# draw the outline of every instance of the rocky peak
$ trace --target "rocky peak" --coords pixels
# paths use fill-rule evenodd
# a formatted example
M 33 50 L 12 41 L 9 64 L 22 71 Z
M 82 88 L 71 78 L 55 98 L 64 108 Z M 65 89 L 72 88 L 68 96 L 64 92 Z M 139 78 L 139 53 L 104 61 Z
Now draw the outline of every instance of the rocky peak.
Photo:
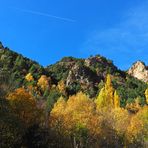
M 103 64 L 107 65 L 112 64 L 112 61 L 109 60 L 104 57 L 97 55 L 95 56 L 89 57 L 88 59 L 84 59 L 86 60 L 84 61 L 86 66 L 90 67 L 91 66 L 95 66 L 93 67 L 99 66 L 96 64 L 100 63 L 98 64 Z
M 141 61 L 136 61 L 138 62 L 134 63 L 132 67 L 128 70 L 128 74 L 131 75 L 136 78 L 145 82 L 148 82 L 148 67 L 145 65 L 146 64 Z
M 76 63 L 71 69 L 69 72 L 68 76 L 67 77 L 66 84 L 67 86 L 72 84 L 73 82 L 77 82 L 81 84 L 89 85 L 89 83 L 94 83 L 99 81 L 97 75 L 94 73 L 87 67 L 83 65 L 79 64 Z
M 89 67 L 90 66 L 94 65 L 99 62 L 103 62 L 101 61 L 101 57 L 94 56 L 96 57 L 91 57 L 87 59 L 85 59 L 85 65 Z

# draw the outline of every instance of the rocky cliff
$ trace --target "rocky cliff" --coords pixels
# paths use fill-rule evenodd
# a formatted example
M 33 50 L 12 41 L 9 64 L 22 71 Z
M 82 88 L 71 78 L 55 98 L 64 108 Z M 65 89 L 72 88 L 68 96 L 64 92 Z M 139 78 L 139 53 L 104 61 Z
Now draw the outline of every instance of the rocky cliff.
M 148 66 L 144 65 L 146 64 L 141 61 L 136 61 L 138 62 L 134 63 L 132 67 L 128 70 L 128 74 L 129 74 L 134 77 L 145 82 L 148 82 Z

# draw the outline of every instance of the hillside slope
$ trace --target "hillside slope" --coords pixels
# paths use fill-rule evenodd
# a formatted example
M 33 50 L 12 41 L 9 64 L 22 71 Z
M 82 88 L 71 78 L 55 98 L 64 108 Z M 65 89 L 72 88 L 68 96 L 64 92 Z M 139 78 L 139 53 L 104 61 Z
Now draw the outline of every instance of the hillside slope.
M 46 69 L 51 75 L 54 79 L 56 83 L 62 80 L 64 81 L 67 88 L 67 90 L 69 94 L 70 95 L 74 94 L 80 90 L 86 93 L 91 97 L 95 97 L 98 92 L 102 87 L 107 74 L 109 73 L 113 76 L 112 77 L 114 88 L 116 88 L 122 99 L 123 105 L 128 100 L 130 101 L 129 102 L 136 98 L 137 96 L 141 96 L 141 100 L 144 100 L 144 92 L 146 88 L 146 84 L 143 82 L 129 75 L 124 71 L 119 70 L 113 63 L 111 60 L 106 59 L 106 58 L 99 55 L 96 56 L 87 58 L 88 59 L 79 59 L 71 57 L 66 57 L 64 58 L 60 61 L 55 64 L 48 66 Z
M 136 97 L 140 97 L 142 105 L 145 101 L 144 92 L 147 86 L 145 83 L 131 76 L 124 71 L 119 70 L 113 63 L 112 61 L 105 58 L 99 55 L 94 56 L 86 59 L 81 59 L 70 57 L 66 57 L 54 64 L 50 65 L 45 68 L 36 62 L 24 57 L 20 54 L 14 52 L 0 44 L 0 74 L 9 74 L 13 78 L 15 82 L 19 83 L 19 86 L 25 85 L 24 79 L 27 74 L 31 73 L 35 79 L 36 84 L 41 75 L 45 75 L 51 79 L 51 85 L 57 86 L 59 82 L 63 81 L 65 90 L 67 95 L 71 95 L 75 94 L 79 91 L 82 91 L 89 95 L 92 98 L 96 97 L 99 91 L 103 86 L 107 74 L 112 74 L 112 82 L 114 87 L 118 92 L 121 98 L 121 103 L 124 107 L 127 101 L 129 102 L 133 101 Z
M 29 73 L 32 73 L 35 78 L 38 79 L 42 74 L 46 74 L 44 67 L 43 67 L 36 62 L 31 60 L 30 59 L 23 56 L 22 55 L 15 52 L 6 47 L 3 46 L 1 42 L 0 45 L 0 73 L 2 74 L 6 74 L 13 78 L 16 82 L 17 81 L 20 85 L 23 84 L 24 77 Z

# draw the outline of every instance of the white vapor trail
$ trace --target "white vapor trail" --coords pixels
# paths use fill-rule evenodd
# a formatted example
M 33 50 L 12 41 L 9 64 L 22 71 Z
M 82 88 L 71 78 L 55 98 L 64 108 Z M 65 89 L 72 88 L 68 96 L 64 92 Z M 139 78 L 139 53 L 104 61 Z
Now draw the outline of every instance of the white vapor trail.
M 40 15 L 41 16 L 53 18 L 65 21 L 70 22 L 76 22 L 76 20 L 68 18 L 62 17 L 57 16 L 46 13 L 36 11 L 24 9 L 14 7 L 10 7 L 10 8 L 24 12 L 36 15 Z

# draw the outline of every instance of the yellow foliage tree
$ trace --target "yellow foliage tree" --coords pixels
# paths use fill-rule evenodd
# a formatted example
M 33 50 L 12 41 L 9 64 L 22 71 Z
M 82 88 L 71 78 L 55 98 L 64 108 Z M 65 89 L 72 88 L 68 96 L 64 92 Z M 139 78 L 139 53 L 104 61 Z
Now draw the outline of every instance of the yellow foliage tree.
M 105 147 L 110 147 L 112 145 L 114 147 L 122 147 L 124 142 L 125 137 L 124 136 L 126 132 L 126 130 L 129 124 L 130 118 L 128 111 L 126 109 L 118 108 L 111 108 L 113 109 L 99 110 L 98 111 L 98 115 L 101 114 L 103 119 L 102 118 L 103 122 L 101 130 L 101 136 L 97 138 L 100 139 L 100 143 L 102 143 L 104 141 L 106 143 Z M 123 141 L 122 142 L 122 143 L 119 142 Z
M 79 137 L 80 142 L 84 144 L 86 142 L 86 138 L 84 143 L 83 138 L 88 136 L 88 133 L 93 136 L 101 135 L 101 126 L 98 125 L 101 124 L 102 118 L 96 114 L 95 109 L 95 103 L 84 94 L 81 92 L 79 92 L 79 93 L 73 96 L 69 97 L 68 101 L 66 103 L 63 99 L 59 99 L 52 110 L 50 116 L 50 125 L 52 129 L 54 129 L 64 136 L 66 136 L 73 137 L 74 141 Z M 83 130 L 83 135 L 81 135 Z
M 115 108 L 110 111 L 106 112 L 105 119 L 106 117 L 108 122 L 109 120 L 109 124 L 113 130 L 114 129 L 117 133 L 117 135 L 124 135 L 126 132 L 126 130 L 128 126 L 130 121 L 130 117 L 128 111 L 125 109 L 117 107 L 118 108 Z
M 119 108 L 120 106 L 120 98 L 118 94 L 117 95 L 117 91 L 115 91 L 114 94 L 114 106 L 115 108 Z
M 30 83 L 31 84 L 27 85 L 27 89 L 29 92 L 31 94 L 35 96 L 39 96 L 40 94 L 40 90 L 39 92 L 38 87 Z M 34 79 L 31 73 L 28 73 L 25 78 L 28 82 L 30 82 L 34 81 Z
M 57 85 L 59 91 L 63 94 L 66 95 L 66 88 L 65 84 L 63 80 L 62 80 L 58 83 L 58 87 Z
M 80 123 L 86 125 L 87 125 L 87 122 L 92 114 L 95 112 L 95 105 L 93 101 L 89 99 L 86 95 L 81 92 L 80 92 L 75 95 L 76 96 L 71 96 L 67 102 L 67 109 L 66 107 L 67 116 L 68 118 L 67 117 L 67 121 L 69 117 L 70 121 L 71 119 L 71 124 L 68 125 L 73 125 L 73 123 L 76 124 L 76 123 Z M 72 127 L 69 129 L 73 129 Z
M 115 107 L 114 100 L 116 99 L 120 99 L 118 98 L 117 97 L 117 93 L 114 94 L 115 91 L 112 85 L 111 79 L 111 75 L 109 74 L 108 73 L 105 85 L 101 90 L 98 96 L 95 101 L 98 109 L 104 107 L 110 108 L 114 108 Z M 117 106 L 117 101 L 116 104 Z M 118 103 L 119 105 L 119 102 Z
M 39 79 L 37 84 L 40 88 L 41 87 L 42 90 L 44 91 L 48 89 L 49 89 L 50 86 L 49 83 L 50 80 L 49 79 L 46 75 L 42 75 Z
M 146 106 L 142 108 L 141 109 L 138 113 L 133 116 L 132 115 L 131 121 L 127 129 L 126 136 L 129 143 L 133 143 L 133 144 L 135 143 L 136 145 L 136 142 L 140 143 L 146 141 L 148 138 L 148 107 Z
M 105 86 L 106 97 L 108 98 L 108 103 L 112 106 L 114 102 L 114 89 L 112 85 L 111 75 L 109 74 L 108 73 L 106 81 Z
M 106 147 L 109 147 L 111 143 L 113 147 L 118 147 L 127 146 L 129 143 L 136 144 L 136 142 L 144 141 L 147 137 L 148 117 L 148 110 L 147 106 L 140 108 L 139 112 L 134 114 L 130 114 L 126 109 L 120 108 L 119 97 L 116 91 L 114 93 L 114 107 L 108 110 L 104 110 L 102 109 L 96 110 L 96 106 L 93 100 L 89 99 L 86 95 L 80 92 L 73 96 L 70 96 L 67 102 L 62 98 L 58 100 L 51 112 L 49 122 L 50 120 L 50 127 L 56 131 L 61 137 L 73 138 L 73 144 L 79 144 L 85 147 L 85 143 L 89 143 L 89 141 L 97 141 L 97 147 L 101 147 L 104 142 Z M 104 91 L 104 87 L 100 93 L 100 97 L 105 96 Z M 99 104 L 105 106 L 107 101 L 102 100 L 103 101 Z
M 29 126 L 33 124 L 38 123 L 40 119 L 41 111 L 37 108 L 35 99 L 23 88 L 19 88 L 17 89 L 13 92 L 8 95 L 7 99 L 9 100 L 13 110 L 16 115 L 24 122 L 25 122 L 26 125 Z
M 50 120 L 50 125 L 51 129 L 53 129 L 58 132 L 58 135 L 62 135 L 62 137 L 73 137 L 73 141 L 76 141 L 75 140 L 79 143 L 84 146 L 85 142 L 87 143 L 90 140 L 97 140 L 98 144 L 98 147 L 101 147 L 102 141 L 104 142 L 111 143 L 115 142 L 118 138 L 118 142 L 120 142 L 119 137 L 123 137 L 123 135 L 125 135 L 127 127 L 128 127 L 130 118 L 127 110 L 118 107 L 119 104 L 117 102 L 117 108 L 113 108 L 109 110 L 97 110 L 96 112 L 96 106 L 93 100 L 89 99 L 86 95 L 81 92 L 80 92 L 73 96 L 70 96 L 67 102 L 62 98 L 60 98 L 54 106 L 54 107 L 51 112 L 49 122 Z
M 31 73 L 28 73 L 25 77 L 25 79 L 29 82 L 34 81 L 34 79 Z
M 145 92 L 146 100 L 147 105 L 148 103 L 148 87 Z
M 109 105 L 106 99 L 107 99 L 105 91 L 105 88 L 103 87 L 100 92 L 96 100 L 95 101 L 96 105 L 97 103 L 97 109 L 100 109 L 101 108 Z
M 64 130 L 64 113 L 66 106 L 66 102 L 62 96 L 61 99 L 60 97 L 56 103 L 55 103 L 53 108 L 51 112 L 50 113 L 50 120 L 49 118 L 50 128 L 51 126 L 53 130 L 54 129 L 59 135 L 63 134 Z

